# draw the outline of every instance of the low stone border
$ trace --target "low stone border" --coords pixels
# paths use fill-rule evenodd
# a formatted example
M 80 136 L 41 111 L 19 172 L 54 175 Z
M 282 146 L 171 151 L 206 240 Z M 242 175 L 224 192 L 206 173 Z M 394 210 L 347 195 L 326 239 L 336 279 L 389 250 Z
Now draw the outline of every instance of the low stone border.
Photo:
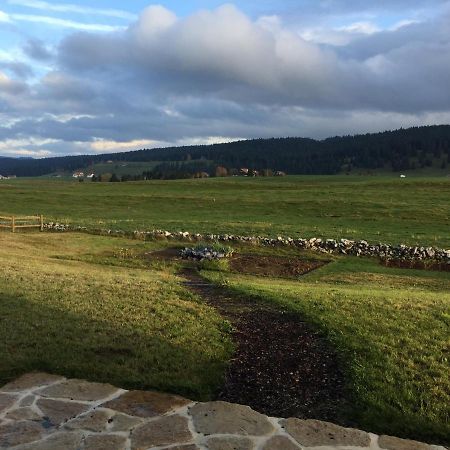
M 30 373 L 0 388 L 0 450 L 164 450 L 320 450 L 446 450 L 442 447 L 388 436 L 381 436 L 316 420 L 284 419 L 271 418 L 256 412 L 246 406 L 221 402 L 196 403 L 177 396 L 148 391 L 126 391 L 110 385 L 60 377 L 43 373 Z
M 162 239 L 188 241 L 217 241 L 231 243 L 248 243 L 266 246 L 293 246 L 303 249 L 308 249 L 324 253 L 371 257 L 375 257 L 386 260 L 422 261 L 426 262 L 450 264 L 450 249 L 446 250 L 434 247 L 417 246 L 413 247 L 401 244 L 396 246 L 382 243 L 371 244 L 364 240 L 330 239 L 313 238 L 308 239 L 285 237 L 270 238 L 261 236 L 243 236 L 228 234 L 204 234 L 185 232 L 171 232 L 163 230 L 139 231 L 130 232 L 118 230 L 92 229 L 85 227 L 50 222 L 43 225 L 45 230 L 60 232 L 74 231 L 105 235 L 120 236 L 125 236 L 143 240 Z

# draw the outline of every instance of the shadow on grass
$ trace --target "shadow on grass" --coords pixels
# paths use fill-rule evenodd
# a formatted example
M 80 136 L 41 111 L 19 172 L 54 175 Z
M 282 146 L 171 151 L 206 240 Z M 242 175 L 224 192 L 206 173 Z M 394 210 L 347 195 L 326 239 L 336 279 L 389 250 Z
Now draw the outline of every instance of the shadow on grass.
M 101 382 L 107 382 L 126 389 L 153 389 L 180 394 L 195 400 L 208 400 L 221 383 L 225 365 L 223 355 L 208 357 L 203 350 L 204 345 L 197 337 L 197 342 L 187 343 L 182 346 L 169 342 L 170 330 L 162 330 L 158 332 L 138 330 L 128 325 L 96 320 L 70 311 L 64 311 L 44 305 L 31 302 L 20 296 L 7 296 L 0 294 L 0 386 L 24 373 L 36 370 L 66 376 Z

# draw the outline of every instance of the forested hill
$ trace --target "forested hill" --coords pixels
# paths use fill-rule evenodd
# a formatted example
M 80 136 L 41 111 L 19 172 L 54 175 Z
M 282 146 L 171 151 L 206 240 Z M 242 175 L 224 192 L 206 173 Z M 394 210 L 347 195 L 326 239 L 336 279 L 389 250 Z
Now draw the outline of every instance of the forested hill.
M 294 174 L 333 174 L 365 170 L 377 170 L 400 171 L 430 167 L 445 169 L 450 165 L 450 125 L 441 125 L 403 129 L 372 134 L 328 138 L 321 141 L 302 138 L 286 138 L 258 139 L 213 145 L 149 149 L 113 154 L 72 156 L 40 159 L 26 159 L 0 158 L 0 175 L 37 176 L 58 172 L 76 171 L 109 160 L 115 161 L 144 162 L 159 161 L 159 171 L 173 167 L 195 167 L 202 170 L 218 166 L 222 166 L 229 170 L 244 167 L 257 170 L 269 169 Z

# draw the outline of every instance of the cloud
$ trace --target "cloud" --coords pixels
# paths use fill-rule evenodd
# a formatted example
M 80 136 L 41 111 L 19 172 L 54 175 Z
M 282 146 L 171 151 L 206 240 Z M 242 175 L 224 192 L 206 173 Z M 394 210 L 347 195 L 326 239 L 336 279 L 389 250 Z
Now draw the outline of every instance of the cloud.
M 115 26 L 103 24 L 96 24 L 79 22 L 71 20 L 57 18 L 55 17 L 38 15 L 22 14 L 12 14 L 8 17 L 15 21 L 21 21 L 37 23 L 43 24 L 44 23 L 48 25 L 65 28 L 80 30 L 91 31 L 96 31 L 107 32 L 116 31 L 124 27 L 119 26 Z
M 49 61 L 53 56 L 51 51 L 50 51 L 42 40 L 30 38 L 25 43 L 23 46 L 23 50 L 26 55 L 33 59 L 40 61 Z
M 278 15 L 251 18 L 233 5 L 225 5 L 215 9 L 199 11 L 186 17 L 180 17 L 162 6 L 148 6 L 128 28 L 101 33 L 80 30 L 69 35 L 52 51 L 36 39 L 28 40 L 23 47 L 25 54 L 35 60 L 46 61 L 51 67 L 39 80 L 26 83 L 10 67 L 0 80 L 0 118 L 7 117 L 6 125 L 0 125 L 0 140 L 16 140 L 28 135 L 47 143 L 27 146 L 32 150 L 70 153 L 131 150 L 138 148 L 185 143 L 204 143 L 240 138 L 302 135 L 321 138 L 336 134 L 376 131 L 403 126 L 450 122 L 450 92 L 447 87 L 450 70 L 450 17 L 448 13 L 417 22 L 409 19 L 396 20 L 384 29 L 371 20 L 355 20 L 336 28 L 323 29 L 329 35 L 326 44 L 315 36 L 308 38 L 306 29 L 294 29 Z M 415 7 L 423 6 L 423 2 L 416 1 Z
M 8 14 L 0 10 L 0 23 L 7 23 L 11 22 L 11 20 Z
M 135 20 L 136 16 L 126 11 L 114 9 L 101 9 L 71 4 L 49 3 L 44 1 L 30 0 L 8 0 L 9 4 L 22 6 L 45 11 L 51 11 L 65 13 L 74 13 L 96 15 L 111 17 L 127 20 Z

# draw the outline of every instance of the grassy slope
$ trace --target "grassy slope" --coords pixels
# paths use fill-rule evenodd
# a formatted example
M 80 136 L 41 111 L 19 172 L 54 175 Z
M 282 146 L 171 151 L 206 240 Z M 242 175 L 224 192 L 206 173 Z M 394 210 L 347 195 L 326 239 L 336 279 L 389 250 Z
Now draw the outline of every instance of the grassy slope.
M 450 433 L 449 411 L 450 397 L 450 375 L 448 369 L 448 362 L 450 314 L 450 275 L 445 273 L 425 272 L 384 268 L 369 260 L 346 258 L 337 260 L 327 266 L 296 281 L 276 279 L 264 279 L 242 275 L 205 271 L 206 276 L 215 282 L 225 282 L 234 289 L 255 295 L 298 312 L 321 328 L 338 349 L 351 381 L 355 404 L 350 416 L 360 426 L 370 430 L 426 440 L 446 442 Z
M 179 393 L 197 398 L 208 398 L 220 382 L 225 362 L 229 356 L 230 346 L 226 333 L 226 325 L 216 313 L 180 287 L 170 269 L 162 267 L 151 270 L 143 270 L 143 263 L 137 260 L 130 260 L 111 257 L 113 251 L 122 256 L 121 247 L 142 249 L 144 244 L 124 240 L 73 234 L 64 235 L 0 233 L 0 385 L 25 371 L 44 370 L 69 376 L 108 382 L 128 388 L 155 388 Z
M 1 213 L 18 214 L 41 212 L 48 218 L 86 225 L 133 230 L 159 228 L 203 232 L 305 236 L 342 237 L 394 243 L 427 244 L 450 248 L 450 236 L 448 232 L 450 225 L 450 179 L 419 178 L 415 179 L 352 177 L 297 177 L 252 179 L 240 178 L 143 182 L 133 183 L 81 183 L 56 180 L 29 179 L 7 180 L 0 182 Z

